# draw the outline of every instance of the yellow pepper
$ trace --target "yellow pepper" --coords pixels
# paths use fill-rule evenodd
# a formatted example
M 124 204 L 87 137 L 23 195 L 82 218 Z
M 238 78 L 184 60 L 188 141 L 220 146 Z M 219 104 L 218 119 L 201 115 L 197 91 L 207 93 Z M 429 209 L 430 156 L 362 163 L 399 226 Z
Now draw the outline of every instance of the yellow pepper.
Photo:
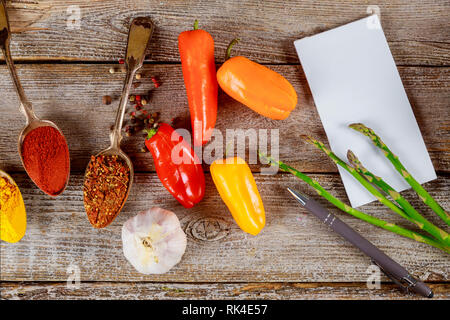
M 210 167 L 210 171 L 215 185 L 222 199 L 227 206 L 239 227 L 244 231 L 253 235 L 257 235 L 262 230 L 265 225 L 265 213 L 262 201 L 253 176 L 251 171 L 245 160 L 239 157 L 231 157 L 224 160 L 220 159 L 213 162 Z

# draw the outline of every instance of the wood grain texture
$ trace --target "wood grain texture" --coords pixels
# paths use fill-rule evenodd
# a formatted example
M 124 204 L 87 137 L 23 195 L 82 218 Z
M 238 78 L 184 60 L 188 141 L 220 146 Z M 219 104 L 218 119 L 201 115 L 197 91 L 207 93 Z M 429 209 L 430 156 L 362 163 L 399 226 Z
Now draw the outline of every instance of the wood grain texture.
M 42 283 L 0 282 L 1 292 L 1 299 L 14 300 L 30 300 L 59 299 L 76 300 L 80 299 L 105 300 L 133 300 L 140 299 L 163 300 L 181 300 L 188 299 L 213 300 L 220 299 L 243 300 L 262 299 L 281 300 L 285 299 L 298 300 L 316 300 L 339 299 L 370 300 L 388 299 L 397 300 L 412 300 L 427 299 L 416 295 L 405 295 L 393 284 L 381 283 L 381 288 L 369 290 L 365 283 L 199 283 L 195 284 L 185 283 L 112 283 L 105 282 L 85 283 L 81 282 L 79 288 L 69 288 L 66 283 Z M 428 284 L 434 293 L 433 300 L 450 300 L 450 284 L 432 284 Z
M 270 176 L 256 175 L 256 181 L 266 208 L 266 227 L 257 237 L 250 236 L 239 229 L 221 200 L 208 173 L 205 199 L 190 210 L 182 208 L 160 183 L 156 174 L 137 174 L 127 203 L 117 219 L 107 228 L 99 230 L 91 228 L 84 211 L 82 199 L 82 175 L 72 175 L 67 191 L 58 198 L 52 199 L 35 188 L 24 174 L 13 175 L 21 189 L 27 209 L 28 223 L 27 233 L 19 243 L 13 245 L 2 242 L 0 246 L 1 281 L 67 281 L 69 266 L 77 266 L 80 271 L 81 281 L 100 281 L 207 282 L 365 282 L 368 276 L 369 259 L 302 209 L 286 192 L 286 186 L 292 186 L 308 193 L 315 194 L 293 176 L 285 174 Z M 188 237 L 187 249 L 182 261 L 167 274 L 147 276 L 137 273 L 122 255 L 121 228 L 125 220 L 152 206 L 160 206 L 176 212 Z M 327 201 L 319 200 L 326 206 L 415 275 L 427 281 L 448 281 L 450 274 L 450 256 L 442 251 L 372 226 L 331 208 Z M 449 179 L 441 178 L 425 185 L 433 195 L 448 211 L 450 184 Z M 337 197 L 346 198 L 338 175 L 313 175 L 321 184 Z M 373 215 L 409 227 L 414 228 L 381 205 L 371 204 L 362 208 Z M 429 212 L 411 192 L 404 192 L 405 196 L 431 220 L 442 226 L 436 215 Z
M 168 122 L 177 117 L 177 127 L 189 127 L 189 115 L 177 47 L 177 37 L 180 32 L 191 28 L 194 20 L 199 18 L 200 26 L 211 33 L 215 39 L 217 64 L 223 61 L 225 49 L 232 37 L 243 39 L 234 49 L 234 55 L 244 55 L 281 73 L 293 84 L 299 96 L 299 104 L 287 121 L 274 121 L 261 117 L 220 92 L 217 129 L 278 129 L 280 134 L 280 158 L 305 172 L 314 172 L 313 176 L 336 197 L 347 200 L 334 164 L 314 148 L 299 141 L 299 135 L 308 133 L 327 141 L 292 41 L 365 17 L 369 2 L 343 0 L 311 1 L 192 1 L 176 0 L 160 1 L 16 0 L 8 2 L 13 37 L 11 47 L 25 89 L 39 116 L 56 122 L 67 136 L 71 153 L 72 176 L 67 190 L 58 199 L 49 198 L 36 188 L 24 173 L 16 149 L 17 137 L 24 123 L 6 66 L 0 64 L 0 168 L 12 172 L 23 193 L 28 215 L 28 227 L 26 237 L 18 244 L 0 244 L 0 299 L 381 299 L 418 298 L 403 295 L 391 284 L 383 284 L 381 290 L 369 290 L 365 287 L 369 259 L 300 208 L 284 191 L 288 185 L 316 195 L 297 179 L 286 173 L 268 177 L 256 174 L 256 180 L 266 208 L 267 224 L 262 233 L 256 237 L 245 234 L 237 226 L 217 193 L 209 175 L 205 199 L 193 209 L 185 210 L 163 187 L 156 176 L 150 154 L 140 152 L 144 139 L 140 136 L 125 138 L 122 146 L 131 157 L 138 172 L 130 197 L 123 211 L 111 226 L 104 230 L 95 230 L 89 224 L 82 203 L 82 174 L 90 156 L 108 145 L 109 127 L 113 122 L 125 74 L 107 72 L 124 53 L 129 23 L 135 16 L 150 16 L 156 27 L 145 70 L 146 74 L 158 76 L 163 86 L 151 92 L 149 112 L 161 112 L 161 119 Z M 440 173 L 439 179 L 425 185 L 446 210 L 450 210 L 450 107 L 450 26 L 448 1 L 388 0 L 378 2 L 383 28 L 435 168 Z M 122 255 L 121 224 L 138 212 L 152 206 L 161 206 L 175 212 L 188 236 L 188 246 L 182 262 L 165 275 L 145 276 L 136 272 Z M 333 209 L 326 201 L 319 199 L 323 204 L 415 275 L 431 283 L 436 299 L 450 299 L 450 257 L 439 250 L 379 229 Z M 364 211 L 406 227 L 414 228 L 381 205 L 371 204 L 363 207 Z M 79 291 L 65 288 L 70 266 L 80 268 L 82 282 Z M 80 30 L 70 30 L 67 26 L 69 5 L 79 6 L 81 15 Z M 409 191 L 402 193 L 432 221 L 442 227 L 441 221 Z M 153 86 L 147 77 L 133 93 L 144 94 Z M 113 95 L 113 105 L 101 105 L 102 95 Z M 49 64 L 42 61 L 60 61 L 64 64 Z M 252 165 L 253 171 L 259 171 L 260 165 Z
M 113 124 L 124 77 L 124 73 L 110 74 L 109 70 L 112 65 L 57 65 L 46 64 L 42 65 L 18 65 L 19 73 L 26 91 L 35 108 L 37 115 L 55 122 L 60 126 L 68 140 L 71 157 L 71 167 L 74 172 L 83 172 L 91 154 L 95 154 L 109 145 L 109 128 Z M 279 129 L 280 159 L 306 172 L 337 172 L 336 166 L 324 154 L 300 140 L 300 134 L 310 134 L 326 142 L 326 138 L 303 72 L 299 66 L 269 66 L 285 76 L 294 86 L 299 96 L 299 103 L 288 119 L 281 121 L 271 120 L 261 116 L 221 92 L 219 96 L 219 108 L 216 128 L 222 131 L 225 138 L 226 129 Z M 450 168 L 450 89 L 450 73 L 448 68 L 400 67 L 399 71 L 429 152 L 436 170 L 448 172 Z M 146 65 L 143 72 L 160 78 L 162 86 L 152 91 L 148 110 L 152 112 L 156 111 L 161 113 L 161 120 L 170 122 L 174 118 L 179 118 L 182 125 L 191 123 L 180 65 Z M 0 168 L 9 171 L 23 171 L 17 152 L 17 138 L 24 124 L 24 118 L 18 109 L 18 102 L 8 72 L 4 66 L 0 66 L 0 91 L 2 95 L 0 102 Z M 140 153 L 144 143 L 142 133 L 130 138 L 125 137 L 121 146 L 132 158 L 136 171 L 145 172 L 154 170 L 153 162 L 149 153 Z M 147 76 L 138 88 L 134 89 L 134 94 L 145 94 L 153 87 L 152 82 Z M 101 101 L 102 95 L 112 95 L 115 99 L 111 105 L 102 105 Z M 256 155 L 256 145 L 251 150 Z M 272 134 L 269 130 L 268 134 L 269 140 Z M 247 146 L 246 157 L 250 153 Z M 258 166 L 253 166 L 253 170 L 258 170 Z
M 13 35 L 12 48 L 13 54 L 17 59 L 30 60 L 40 59 L 108 61 L 116 60 L 122 57 L 126 42 L 129 23 L 136 16 L 150 16 L 156 25 L 153 44 L 150 49 L 152 61 L 179 61 L 177 46 L 177 37 L 180 32 L 191 29 L 194 20 L 199 18 L 201 27 L 213 34 L 216 46 L 216 61 L 223 61 L 225 48 L 232 38 L 239 37 L 243 40 L 235 50 L 236 54 L 244 55 L 259 62 L 274 63 L 299 63 L 293 44 L 294 40 L 339 26 L 367 16 L 367 7 L 372 3 L 365 1 L 332 0 L 317 2 L 312 0 L 304 1 L 270 1 L 262 2 L 258 0 L 244 1 L 237 0 L 225 1 L 144 0 L 128 1 L 57 1 L 53 0 L 37 1 L 18 0 L 8 4 Z M 401 65 L 449 65 L 450 57 L 449 31 L 450 27 L 448 16 L 450 5 L 448 1 L 418 0 L 385 1 L 376 2 L 380 9 L 382 25 L 396 62 Z M 66 26 L 73 17 L 67 10 L 70 5 L 79 6 L 81 16 L 80 28 L 71 30 Z

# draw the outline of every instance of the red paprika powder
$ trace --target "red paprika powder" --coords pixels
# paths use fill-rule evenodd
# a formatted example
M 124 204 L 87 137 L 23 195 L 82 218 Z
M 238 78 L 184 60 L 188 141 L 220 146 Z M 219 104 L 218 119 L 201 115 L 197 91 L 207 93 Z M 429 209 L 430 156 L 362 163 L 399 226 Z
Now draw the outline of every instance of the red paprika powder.
M 22 157 L 25 168 L 28 174 L 33 181 L 41 190 L 50 195 L 55 196 L 62 192 L 66 184 L 68 178 L 70 165 L 68 146 L 64 137 L 58 130 L 50 126 L 39 127 L 33 130 L 26 135 L 22 145 Z

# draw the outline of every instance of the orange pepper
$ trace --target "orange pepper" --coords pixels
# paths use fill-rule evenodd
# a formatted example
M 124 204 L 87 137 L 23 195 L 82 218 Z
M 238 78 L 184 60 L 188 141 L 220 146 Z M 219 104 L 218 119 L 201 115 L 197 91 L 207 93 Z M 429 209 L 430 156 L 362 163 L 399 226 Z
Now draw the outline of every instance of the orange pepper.
M 215 185 L 222 199 L 227 206 L 239 227 L 244 231 L 253 235 L 257 235 L 265 226 L 265 213 L 263 204 L 251 171 L 245 160 L 239 157 L 232 157 L 224 160 L 222 159 L 215 160 L 210 167 L 210 171 Z
M 217 79 L 221 89 L 230 96 L 263 116 L 276 120 L 282 120 L 287 118 L 292 110 L 294 110 L 297 104 L 297 95 L 295 90 L 291 84 L 281 75 L 274 71 L 243 56 L 237 56 L 227 60 L 217 71 Z M 230 45 L 227 52 L 228 57 L 232 45 L 238 41 L 234 40 Z

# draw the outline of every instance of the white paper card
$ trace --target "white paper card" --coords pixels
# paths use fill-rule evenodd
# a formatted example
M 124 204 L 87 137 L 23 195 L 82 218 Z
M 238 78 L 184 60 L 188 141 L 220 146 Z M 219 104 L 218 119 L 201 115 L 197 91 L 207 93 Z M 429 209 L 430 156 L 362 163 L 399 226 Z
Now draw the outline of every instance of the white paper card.
M 373 129 L 399 158 L 412 175 L 421 183 L 436 179 L 436 175 L 418 126 L 382 29 L 377 16 L 374 15 L 316 35 L 298 40 L 294 42 L 298 54 L 331 148 L 342 159 L 347 161 L 346 153 L 349 148 L 355 153 L 368 170 L 381 177 L 398 191 L 406 190 L 409 186 L 397 172 L 389 161 L 378 148 L 376 148 L 366 136 L 349 128 L 348 124 L 360 122 Z M 343 183 L 352 206 L 359 207 L 376 199 L 348 173 L 344 169 L 339 168 Z

